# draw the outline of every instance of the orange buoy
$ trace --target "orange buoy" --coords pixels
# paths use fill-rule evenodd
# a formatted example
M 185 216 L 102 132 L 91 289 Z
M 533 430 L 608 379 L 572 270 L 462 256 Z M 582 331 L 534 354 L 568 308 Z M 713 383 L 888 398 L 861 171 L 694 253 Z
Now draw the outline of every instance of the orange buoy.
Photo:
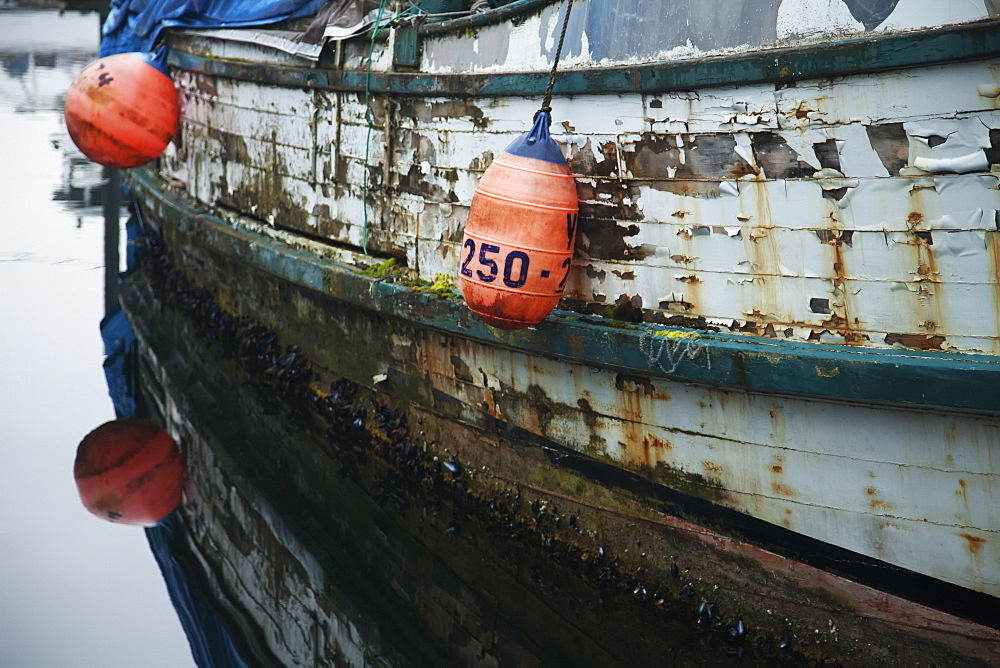
M 85 507 L 94 515 L 112 522 L 134 525 L 148 526 L 156 523 L 171 513 L 181 503 L 183 483 L 183 457 L 180 449 L 168 433 L 151 422 L 141 419 L 123 419 L 108 422 L 89 433 L 81 442 L 78 448 L 74 465 L 74 475 L 81 499 Z
M 575 242 L 578 213 L 578 199 L 574 180 L 559 148 L 548 132 L 549 115 L 545 111 L 538 113 L 531 131 L 515 140 L 485 171 L 475 191 L 464 234 L 459 273 L 461 288 L 469 309 L 488 325 L 504 329 L 521 329 L 541 322 L 559 302 L 568 276 Z
M 165 49 L 156 54 L 124 53 L 105 57 L 89 65 L 78 75 L 67 92 L 64 108 L 64 113 L 67 129 L 76 146 L 91 160 L 108 167 L 127 168 L 139 166 L 159 156 L 170 142 L 177 130 L 179 121 L 179 107 L 173 82 L 165 72 Z

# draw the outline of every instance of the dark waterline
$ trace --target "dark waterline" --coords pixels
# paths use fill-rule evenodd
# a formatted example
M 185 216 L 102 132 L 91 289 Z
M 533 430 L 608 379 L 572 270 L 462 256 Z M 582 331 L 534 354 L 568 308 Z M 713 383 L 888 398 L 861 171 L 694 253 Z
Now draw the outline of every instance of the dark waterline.
M 98 327 L 104 312 L 104 218 L 100 192 L 101 170 L 78 155 L 66 135 L 62 119 L 62 96 L 75 74 L 97 55 L 98 15 L 15 9 L 0 4 L 0 322 L 3 326 L 0 336 L 0 449 L 4 450 L 0 496 L 7 511 L 0 525 L 0 666 L 192 666 L 191 653 L 142 530 L 100 522 L 81 507 L 71 471 L 76 447 L 84 434 L 115 416 L 102 372 L 103 349 Z

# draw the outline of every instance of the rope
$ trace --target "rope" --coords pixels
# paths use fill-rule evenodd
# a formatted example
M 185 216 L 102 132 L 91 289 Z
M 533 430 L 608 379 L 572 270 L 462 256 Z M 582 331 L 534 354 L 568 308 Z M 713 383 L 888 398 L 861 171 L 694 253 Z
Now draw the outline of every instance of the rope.
M 549 125 L 551 125 L 551 99 L 557 72 L 558 65 L 560 58 L 567 30 L 568 23 L 574 0 L 569 0 L 563 20 L 561 31 L 557 46 L 555 57 L 544 96 L 542 106 L 535 115 L 536 119 L 538 114 L 544 112 L 550 115 L 549 120 Z
M 367 63 L 365 90 L 366 117 L 367 131 L 363 178 L 363 199 L 364 217 L 362 235 L 362 249 L 365 255 L 368 255 L 367 244 L 369 217 L 368 189 L 369 173 L 368 165 L 370 156 L 371 135 L 374 124 L 373 115 L 370 100 L 371 67 L 375 44 L 376 35 L 380 32 L 381 28 L 383 13 L 388 0 L 381 0 L 377 16 L 371 32 L 370 45 Z M 387 160 L 387 155 L 382 158 Z
M 364 214 L 362 234 L 362 251 L 368 256 L 367 242 L 369 221 L 369 207 L 368 194 L 371 136 L 374 125 L 374 121 L 371 103 L 371 69 L 376 37 L 386 26 L 383 25 L 383 16 L 389 0 L 380 0 L 377 16 L 371 28 L 369 52 L 366 67 L 365 90 L 365 100 L 367 133 L 365 150 L 363 180 L 363 208 Z M 427 16 L 426 12 L 421 8 L 419 2 L 415 4 L 411 1 L 407 7 L 387 21 L 386 25 L 393 24 L 401 20 L 417 20 Z
M 371 135 L 374 127 L 374 121 L 371 103 L 371 92 L 370 88 L 372 59 L 374 52 L 376 35 L 383 29 L 382 20 L 388 0 L 381 0 L 375 21 L 371 29 L 370 44 L 366 70 L 365 97 L 367 133 L 365 152 L 363 178 L 363 206 L 364 216 L 362 234 L 362 249 L 365 255 L 369 255 L 367 247 L 369 220 L 369 203 L 368 196 Z M 551 113 L 551 98 L 569 20 L 574 0 L 569 0 L 563 22 L 549 81 L 544 96 L 543 105 L 535 115 L 542 112 Z M 422 9 L 419 1 L 415 3 L 411 0 L 409 6 L 394 17 L 393 21 L 415 14 L 418 18 L 429 16 Z M 468 13 L 485 11 L 490 8 L 489 0 L 474 0 Z M 551 125 L 551 115 L 548 123 Z

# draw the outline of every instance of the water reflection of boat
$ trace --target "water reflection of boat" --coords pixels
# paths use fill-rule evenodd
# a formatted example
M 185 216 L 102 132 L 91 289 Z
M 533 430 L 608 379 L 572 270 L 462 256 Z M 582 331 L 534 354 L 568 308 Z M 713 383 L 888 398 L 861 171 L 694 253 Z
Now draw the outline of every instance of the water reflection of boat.
M 100 29 L 97 15 L 88 16 L 68 15 L 59 20 L 46 20 L 46 12 L 38 9 L 30 10 L 0 7 L 0 20 L 4 24 L 0 36 L 0 99 L 15 100 L 15 109 L 20 113 L 61 108 L 64 94 L 75 74 L 96 56 L 96 36 Z M 62 153 L 63 167 L 62 184 L 53 194 L 53 200 L 66 202 L 68 207 L 82 210 L 81 214 L 94 213 L 93 208 L 103 205 L 103 184 L 102 167 L 88 160 L 73 144 L 64 132 L 52 137 L 52 144 Z M 22 155 L 17 158 L 27 160 L 30 156 Z M 56 12 L 54 7 L 51 15 L 55 18 Z
M 77 209 L 88 210 L 102 207 L 104 203 L 104 188 L 106 181 L 104 174 L 104 168 L 86 158 L 72 143 L 66 135 L 53 138 L 53 145 L 62 151 L 63 169 L 62 184 L 53 194 L 53 200 L 66 202 L 69 207 Z
M 76 73 L 95 56 L 95 37 L 100 29 L 97 14 L 89 16 L 69 14 L 56 20 L 44 21 L 45 11 L 0 6 L 0 97 L 16 101 L 16 110 L 23 112 L 61 108 L 62 97 Z M 53 9 L 51 15 L 54 19 L 58 13 Z
M 698 598 L 680 608 L 673 602 L 649 600 L 668 596 L 669 583 L 641 598 L 609 579 L 621 577 L 615 560 L 593 553 L 585 563 L 559 539 L 551 508 L 541 509 L 529 527 L 514 516 L 511 494 L 500 494 L 507 509 L 495 516 L 466 496 L 462 473 L 411 458 L 403 462 L 391 445 L 346 429 L 334 435 L 313 433 L 299 415 L 274 410 L 276 383 L 248 372 L 256 366 L 222 347 L 207 345 L 195 325 L 178 317 L 141 282 L 132 279 L 123 294 L 139 336 L 137 386 L 140 401 L 184 441 L 189 477 L 184 509 L 148 532 L 183 619 L 198 613 L 208 622 L 184 624 L 195 646 L 213 657 L 247 657 L 252 665 L 606 665 L 663 654 L 698 661 L 723 660 L 735 653 L 755 662 L 803 660 L 801 652 L 761 633 L 752 638 L 697 616 Z M 607 570 L 609 582 L 585 576 L 590 568 Z
M 556 82 L 555 123 L 581 192 L 580 234 L 562 311 L 519 334 L 492 330 L 474 319 L 437 276 L 454 273 L 461 260 L 461 230 L 478 177 L 493 155 L 525 128 L 545 87 L 563 3 L 522 0 L 478 16 L 397 26 L 388 41 L 358 38 L 318 52 L 315 65 L 276 49 L 294 33 L 248 31 L 178 32 L 170 35 L 172 72 L 182 91 L 181 133 L 158 165 L 130 174 L 129 185 L 180 274 L 164 273 L 181 307 L 239 349 L 274 358 L 263 371 L 277 397 L 311 405 L 311 415 L 339 430 L 353 424 L 403 453 L 431 451 L 444 471 L 462 471 L 463 494 L 496 506 L 502 490 L 520 490 L 522 514 L 555 523 L 538 537 L 543 545 L 571 545 L 585 555 L 613 551 L 623 571 L 670 583 L 679 564 L 696 570 L 712 590 L 677 581 L 676 601 L 697 590 L 696 604 L 735 610 L 780 639 L 765 591 L 825 638 L 884 640 L 897 632 L 996 658 L 997 633 L 814 570 L 799 576 L 799 560 L 996 627 L 1000 586 L 997 489 L 999 320 L 996 316 L 998 227 L 996 68 L 1000 23 L 987 16 L 951 14 L 947 3 L 859 18 L 859 31 L 888 23 L 900 31 L 843 36 L 854 2 L 832 23 L 807 24 L 794 3 L 727 4 L 710 19 L 688 2 L 655 16 L 637 2 L 580 1 L 569 24 L 565 72 Z M 792 562 L 698 528 L 687 519 L 767 546 Z M 279 484 L 301 487 L 304 463 Z M 319 451 L 302 455 L 310 467 L 327 466 Z M 444 541 L 453 518 L 436 517 Z M 350 448 L 332 458 L 369 457 Z

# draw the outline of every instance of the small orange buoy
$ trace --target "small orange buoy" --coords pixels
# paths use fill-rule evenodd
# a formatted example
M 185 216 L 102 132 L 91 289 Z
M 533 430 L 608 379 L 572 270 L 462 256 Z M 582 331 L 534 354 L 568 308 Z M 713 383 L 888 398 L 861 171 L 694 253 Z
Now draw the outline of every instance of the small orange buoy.
M 127 168 L 139 166 L 159 156 L 170 142 L 177 130 L 179 121 L 179 107 L 173 82 L 165 71 L 165 49 L 158 54 L 124 53 L 105 57 L 89 65 L 78 75 L 67 92 L 64 113 L 67 129 L 76 146 L 91 160 L 108 167 Z
M 81 499 L 85 507 L 94 515 L 112 522 L 134 525 L 148 526 L 156 523 L 171 513 L 181 503 L 184 473 L 182 453 L 170 435 L 151 422 L 141 419 L 123 419 L 108 422 L 89 433 L 79 445 L 74 466 L 74 475 Z
M 575 242 L 578 213 L 578 199 L 574 180 L 559 148 L 549 135 L 549 116 L 545 111 L 538 113 L 531 131 L 515 140 L 485 171 L 476 189 L 464 234 L 459 273 L 461 288 L 469 309 L 489 325 L 504 329 L 521 329 L 541 322 L 559 302 L 568 276 Z

